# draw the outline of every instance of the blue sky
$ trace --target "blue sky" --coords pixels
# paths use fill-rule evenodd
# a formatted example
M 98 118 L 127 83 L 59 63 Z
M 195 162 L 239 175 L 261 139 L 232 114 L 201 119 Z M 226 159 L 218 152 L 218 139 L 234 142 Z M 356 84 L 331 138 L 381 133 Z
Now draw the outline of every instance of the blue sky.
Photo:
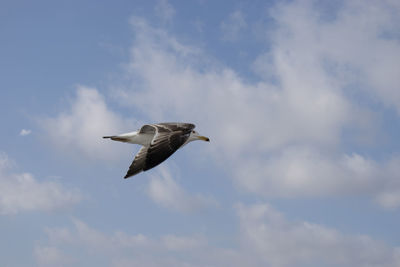
M 0 12 L 0 119 L 4 126 L 0 132 L 0 266 L 321 266 L 400 266 L 400 208 L 400 121 L 400 47 L 399 43 L 400 7 L 397 1 L 264 1 L 161 1 L 71 1 L 67 3 L 16 1 L 2 1 Z M 122 179 L 137 150 L 137 146 L 103 140 L 100 136 L 133 131 L 146 122 L 179 121 L 196 123 L 198 132 L 211 138 L 211 143 L 193 142 L 156 168 L 127 180 Z

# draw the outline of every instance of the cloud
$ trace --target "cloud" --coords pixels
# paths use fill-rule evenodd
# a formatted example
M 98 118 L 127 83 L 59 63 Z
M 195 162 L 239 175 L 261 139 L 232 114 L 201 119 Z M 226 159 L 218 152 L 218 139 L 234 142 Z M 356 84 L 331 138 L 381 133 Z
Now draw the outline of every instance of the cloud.
M 31 134 L 31 130 L 21 129 L 23 130 L 21 130 L 19 135 L 21 136 L 25 136 Z
M 129 234 L 121 231 L 103 232 L 78 219 L 73 219 L 71 227 L 51 228 L 45 228 L 47 238 L 37 242 L 34 250 L 39 266 L 53 265 L 60 265 L 64 262 L 73 262 L 75 266 L 225 266 L 269 266 L 273 267 L 292 266 L 381 266 L 389 267 L 396 266 L 400 263 L 400 248 L 389 246 L 368 236 L 362 235 L 346 235 L 334 229 L 308 222 L 298 221 L 290 221 L 281 213 L 265 203 L 247 206 L 243 204 L 236 205 L 237 218 L 239 222 L 239 227 L 229 243 L 228 248 L 215 243 L 216 237 L 209 237 L 197 233 L 185 235 L 168 234 L 152 237 L 141 234 Z M 49 254 L 45 255 L 48 250 Z
M 169 234 L 162 237 L 162 240 L 166 248 L 171 251 L 178 251 L 193 250 L 205 246 L 207 242 L 203 236 L 191 236 L 187 237 L 183 236 L 178 236 Z
M 65 189 L 60 183 L 52 181 L 39 182 L 31 173 L 19 173 L 21 174 L 10 173 L 8 169 L 13 165 L 4 152 L 0 152 L 0 215 L 4 215 L 20 213 L 26 211 L 47 211 L 66 207 L 81 201 L 81 195 L 77 191 Z
M 395 207 L 399 205 L 399 185 L 395 181 L 392 162 L 397 162 L 397 156 L 389 154 L 385 155 L 385 160 L 376 160 L 373 156 L 349 150 L 348 144 L 362 146 L 381 142 L 377 127 L 380 123 L 374 107 L 374 97 L 379 95 L 379 99 L 384 105 L 379 107 L 381 113 L 388 107 L 396 107 L 397 90 L 393 89 L 400 75 L 389 75 L 385 94 L 380 91 L 384 81 L 373 75 L 373 57 L 382 69 L 392 72 L 400 69 L 399 60 L 394 60 L 400 47 L 393 34 L 396 27 L 392 13 L 398 10 L 396 5 L 391 11 L 389 2 L 373 3 L 372 8 L 358 2 L 351 4 L 338 3 L 337 16 L 325 18 L 321 8 L 310 1 L 293 1 L 271 7 L 271 15 L 277 26 L 269 31 L 267 52 L 260 52 L 252 66 L 261 79 L 254 82 L 244 81 L 237 72 L 211 59 L 207 53 L 194 45 L 182 43 L 164 29 L 152 27 L 145 20 L 135 17 L 131 21 L 135 34 L 135 38 L 126 72 L 131 79 L 125 87 L 113 90 L 121 104 L 129 106 L 140 112 L 151 121 L 171 120 L 196 122 L 200 132 L 207 134 L 214 141 L 210 153 L 215 156 L 215 160 L 230 172 L 240 188 L 264 196 L 290 197 L 352 194 L 367 195 L 386 207 Z M 376 55 L 382 50 L 386 51 L 382 58 L 376 59 Z M 373 15 L 375 19 L 370 22 L 365 18 Z M 366 170 L 355 169 L 358 164 Z M 152 109 L 148 109 L 148 102 L 152 102 Z M 350 131 L 353 137 L 345 136 Z
M 103 97 L 97 89 L 82 86 L 78 86 L 76 96 L 68 110 L 60 112 L 56 117 L 40 118 L 40 123 L 52 145 L 64 152 L 72 152 L 80 156 L 93 159 L 110 160 L 116 159 L 120 154 L 118 150 L 121 147 L 106 141 L 101 137 L 107 135 L 120 134 L 124 129 L 127 133 L 133 129 L 128 127 L 133 124 L 125 120 L 109 109 Z
M 251 151 L 258 153 L 270 149 L 274 149 L 294 142 L 337 143 L 341 127 L 347 123 L 356 121 L 357 117 L 350 104 L 341 92 L 336 90 L 325 79 L 313 80 L 307 79 L 305 84 L 301 84 L 298 77 L 287 78 L 292 84 L 279 89 L 273 84 L 262 82 L 251 84 L 245 82 L 232 70 L 207 61 L 207 56 L 197 48 L 180 43 L 163 30 L 153 28 L 144 21 L 136 18 L 132 20 L 136 35 L 135 44 L 132 49 L 132 59 L 126 71 L 132 76 L 132 86 L 119 90 L 121 102 L 132 106 L 146 114 L 151 119 L 177 118 L 196 122 L 212 135 L 217 146 L 221 146 L 226 154 L 234 156 Z M 154 104 L 150 111 L 146 105 L 150 101 Z
M 312 1 L 294 1 L 288 4 L 282 4 L 270 11 L 277 25 L 277 29 L 273 35 L 275 64 L 279 67 L 278 61 L 284 60 L 291 63 L 292 67 L 302 74 L 314 74 L 316 66 L 327 71 L 325 76 L 331 76 L 335 82 L 343 86 L 347 83 L 349 85 L 348 90 L 357 91 L 365 97 L 369 97 L 371 102 L 377 99 L 387 107 L 394 107 L 400 115 L 400 93 L 398 86 L 400 79 L 400 50 L 398 30 L 400 21 L 399 17 L 400 11 L 400 6 L 393 1 L 345 1 L 338 4 L 337 10 L 333 17 L 326 18 L 323 9 Z
M 37 261 L 39 266 L 67 266 L 71 264 L 72 263 L 69 257 L 68 257 L 58 249 L 54 247 L 42 246 L 36 246 L 34 251 L 34 255 Z
M 397 174 L 400 170 L 400 158 L 394 157 L 382 163 L 362 156 L 356 153 L 339 155 L 335 153 L 330 155 L 308 147 L 291 147 L 280 151 L 267 159 L 254 159 L 244 160 L 239 171 L 235 176 L 238 183 L 251 192 L 267 196 L 281 196 L 288 197 L 311 196 L 359 195 L 369 195 L 384 207 L 393 208 L 400 205 L 399 193 L 400 185 Z
M 230 14 L 228 18 L 222 22 L 220 26 L 222 33 L 222 39 L 228 41 L 234 41 L 238 39 L 241 31 L 245 29 L 247 26 L 243 13 L 239 10 L 237 10 Z
M 392 248 L 367 236 L 361 235 L 346 235 L 334 229 L 308 222 L 298 221 L 288 221 L 284 215 L 267 204 L 260 204 L 248 206 L 239 203 L 237 210 L 240 221 L 242 244 L 244 249 L 258 260 L 258 266 L 370 266 L 397 266 L 400 262 L 400 248 L 396 247 Z
M 141 234 L 131 235 L 123 232 L 117 231 L 111 234 L 107 234 L 93 228 L 79 219 L 73 219 L 71 228 L 46 228 L 47 240 L 45 243 L 37 243 L 34 253 L 39 254 L 37 260 L 40 266 L 46 266 L 47 262 L 51 261 L 54 265 L 60 264 L 65 261 L 75 262 L 79 266 L 88 266 L 96 263 L 96 266 L 188 266 L 191 256 L 185 256 L 184 254 L 203 249 L 207 244 L 203 236 L 199 235 L 187 236 L 182 236 L 170 234 L 154 239 Z M 41 255 L 48 250 L 55 253 L 51 255 Z M 80 251 L 76 253 L 71 253 L 71 249 Z M 88 253 L 92 256 L 87 257 Z M 58 258 L 60 262 L 55 261 Z
M 164 166 L 158 166 L 157 169 L 157 174 L 152 176 L 149 183 L 148 190 L 148 194 L 153 201 L 159 205 L 170 209 L 182 212 L 188 212 L 193 211 L 204 208 L 210 206 L 219 206 L 216 200 L 210 197 L 207 197 L 200 194 L 192 195 L 188 193 L 173 179 L 171 174 L 168 168 Z
M 158 1 L 155 7 L 155 12 L 159 18 L 161 18 L 164 22 L 168 22 L 168 23 L 172 22 L 172 20 L 176 12 L 172 5 L 166 0 L 158 0 Z

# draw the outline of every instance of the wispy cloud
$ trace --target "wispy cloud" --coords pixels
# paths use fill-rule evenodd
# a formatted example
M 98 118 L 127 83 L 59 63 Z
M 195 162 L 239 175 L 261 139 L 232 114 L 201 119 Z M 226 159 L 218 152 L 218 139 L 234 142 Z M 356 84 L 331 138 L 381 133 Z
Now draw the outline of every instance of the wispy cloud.
M 172 22 L 172 20 L 176 12 L 174 8 L 168 1 L 169 0 L 158 0 L 158 1 L 155 7 L 155 12 L 159 18 L 165 22 L 169 22 L 168 23 Z
M 228 248 L 213 243 L 214 238 L 209 239 L 205 236 L 200 234 L 190 234 L 186 235 L 166 234 L 157 237 L 140 234 L 129 234 L 121 231 L 103 232 L 78 219 L 74 219 L 71 226 L 59 228 L 46 228 L 47 238 L 36 244 L 35 251 L 38 263 L 58 265 L 67 262 L 74 262 L 76 266 L 91 266 L 97 262 L 96 266 L 237 266 L 269 266 L 273 267 L 296 266 L 375 266 L 396 267 L 400 262 L 400 248 L 389 246 L 368 236 L 362 235 L 347 235 L 340 232 L 335 229 L 304 221 L 290 221 L 280 212 L 266 203 L 248 206 L 241 204 L 236 205 L 237 217 L 240 226 Z M 79 253 L 72 252 L 79 249 Z
M 260 204 L 248 206 L 240 204 L 236 207 L 240 219 L 241 231 L 241 235 L 244 249 L 260 262 L 254 266 L 261 266 L 263 265 L 274 266 L 383 266 L 393 267 L 400 264 L 400 247 L 390 247 L 381 242 L 364 235 L 346 235 L 334 229 L 308 222 L 302 221 L 288 221 L 283 214 L 267 204 Z
M 11 173 L 9 170 L 12 164 L 4 152 L 0 152 L 0 215 L 14 214 L 26 211 L 46 211 L 69 206 L 75 204 L 81 200 L 82 196 L 78 191 L 65 189 L 60 183 L 53 181 L 38 181 L 31 173 L 19 173 L 21 174 Z
M 159 205 L 173 210 L 184 212 L 188 212 L 197 210 L 205 208 L 205 207 L 214 206 L 214 207 L 218 206 L 218 202 L 211 197 L 207 197 L 203 195 L 199 194 L 192 195 L 187 192 L 173 179 L 170 170 L 165 166 L 159 166 L 157 169 L 157 174 L 152 175 L 148 188 L 148 194 L 153 201 Z
M 125 130 L 127 132 L 132 130 L 133 125 L 132 121 L 125 120 L 115 113 L 108 107 L 102 94 L 97 89 L 80 86 L 77 89 L 76 98 L 71 101 L 70 107 L 66 110 L 62 110 L 56 117 L 40 118 L 40 124 L 49 138 L 53 146 L 60 149 L 64 152 L 71 152 L 83 157 L 95 159 L 110 160 L 118 158 L 118 150 L 120 147 L 109 142 L 105 142 L 102 136 L 109 135 L 118 134 Z
M 67 256 L 61 251 L 58 248 L 49 246 L 36 246 L 34 250 L 34 255 L 37 262 L 39 266 L 60 266 L 75 265 L 71 258 Z
M 31 130 L 27 129 L 29 130 L 25 129 L 23 129 L 21 130 L 19 135 L 22 136 L 26 136 L 30 134 L 31 134 Z
M 400 170 L 400 158 L 393 157 L 382 163 L 355 153 L 349 155 L 345 154 L 341 155 L 325 153 L 309 147 L 290 147 L 281 151 L 269 159 L 255 159 L 243 160 L 241 167 L 236 176 L 237 181 L 249 191 L 260 195 L 269 196 L 299 197 L 304 196 L 332 196 L 345 194 L 350 195 L 368 195 L 385 208 L 394 208 L 400 206 L 399 190 L 400 186 L 397 174 Z
M 245 28 L 246 30 L 247 24 L 245 18 L 243 14 L 240 10 L 237 10 L 230 14 L 228 18 L 222 22 L 220 26 L 222 34 L 222 39 L 225 40 L 229 41 L 233 41 L 237 40 L 240 36 L 241 30 L 242 32 Z
M 400 59 L 400 49 L 398 31 L 400 7 L 393 1 L 368 1 L 364 2 L 354 1 L 346 1 L 339 3 L 339 7 L 332 18 L 324 18 L 324 12 L 312 1 L 295 1 L 279 5 L 270 12 L 276 23 L 277 29 L 273 34 L 275 64 L 281 74 L 285 74 L 280 68 L 280 62 L 290 62 L 291 71 L 305 77 L 318 78 L 327 78 L 338 86 L 353 85 L 347 90 L 359 91 L 365 97 L 369 97 L 371 101 L 375 101 L 376 97 L 385 105 L 396 109 L 400 113 L 400 92 L 398 88 L 400 77 L 399 63 Z M 317 68 L 324 69 L 323 75 L 318 75 Z
M 164 235 L 158 238 L 152 238 L 139 233 L 134 235 L 119 231 L 109 234 L 103 232 L 92 227 L 86 223 L 74 218 L 72 227 L 56 228 L 47 228 L 45 231 L 49 240 L 45 242 L 41 242 L 36 245 L 35 250 L 37 261 L 44 266 L 52 264 L 57 265 L 67 262 L 76 262 L 77 266 L 88 266 L 98 262 L 97 266 L 185 266 L 190 260 L 191 256 L 183 256 L 194 251 L 202 251 L 207 245 L 207 241 L 200 235 L 183 236 L 170 234 Z M 79 254 L 71 253 L 71 247 L 81 250 Z M 177 253 L 184 257 L 171 257 L 167 253 Z M 52 253 L 49 255 L 43 255 L 47 251 Z M 87 253 L 91 253 L 92 257 L 86 257 Z M 100 258 L 101 262 L 96 261 Z

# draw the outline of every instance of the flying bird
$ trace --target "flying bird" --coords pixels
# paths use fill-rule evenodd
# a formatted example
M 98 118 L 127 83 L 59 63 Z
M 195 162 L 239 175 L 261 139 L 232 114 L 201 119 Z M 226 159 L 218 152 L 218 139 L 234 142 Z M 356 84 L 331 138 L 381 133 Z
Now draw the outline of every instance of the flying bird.
M 201 135 L 195 131 L 194 132 L 195 125 L 190 123 L 160 123 L 156 124 L 145 124 L 137 131 L 111 136 L 105 136 L 102 138 L 110 138 L 111 140 L 142 145 L 142 147 L 136 155 L 124 178 L 128 178 L 141 172 L 146 171 L 158 165 L 164 161 L 180 148 L 190 142 L 197 140 L 201 140 L 209 142 L 209 138 Z

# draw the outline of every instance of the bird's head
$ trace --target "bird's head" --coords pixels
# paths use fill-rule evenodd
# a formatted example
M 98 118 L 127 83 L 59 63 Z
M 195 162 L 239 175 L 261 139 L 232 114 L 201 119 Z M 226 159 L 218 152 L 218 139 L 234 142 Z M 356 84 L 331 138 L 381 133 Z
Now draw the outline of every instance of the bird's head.
M 188 142 L 189 141 L 191 141 L 200 140 L 209 142 L 210 140 L 209 138 L 201 135 L 197 132 L 194 130 L 192 130 L 190 134 Z

